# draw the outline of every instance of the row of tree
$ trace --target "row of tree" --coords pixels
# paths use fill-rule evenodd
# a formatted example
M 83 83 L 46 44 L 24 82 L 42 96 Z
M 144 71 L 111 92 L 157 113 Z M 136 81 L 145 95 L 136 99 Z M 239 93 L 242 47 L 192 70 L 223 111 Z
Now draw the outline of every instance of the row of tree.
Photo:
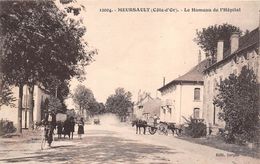
M 27 85 L 29 89 L 29 128 L 32 128 L 33 122 L 33 94 L 35 84 L 44 89 L 63 103 L 64 98 L 69 94 L 69 80 L 74 77 L 82 79 L 85 72 L 85 66 L 91 62 L 92 58 L 96 51 L 89 51 L 87 45 L 83 40 L 86 30 L 80 23 L 80 21 L 69 16 L 71 13 L 75 16 L 79 14 L 80 8 L 74 8 L 73 5 L 58 8 L 54 1 L 1 1 L 0 6 L 1 47 L 0 62 L 1 69 L 0 86 L 1 104 L 10 105 L 14 99 L 10 90 L 10 86 L 15 86 L 19 87 L 18 109 L 18 132 L 22 132 L 21 124 L 22 118 L 23 86 Z M 60 2 L 68 4 L 72 1 Z
M 124 119 L 127 115 L 130 109 L 132 109 L 133 105 L 133 104 L 131 99 L 132 95 L 131 93 L 126 91 L 122 88 L 118 88 L 116 89 L 114 94 L 110 95 L 107 99 L 105 105 L 102 103 L 97 102 L 93 95 L 92 91 L 83 85 L 78 85 L 74 91 L 73 98 L 73 100 L 79 110 L 79 114 L 83 115 L 85 110 L 87 114 L 91 116 L 106 113 L 113 113 L 117 115 L 124 120 Z

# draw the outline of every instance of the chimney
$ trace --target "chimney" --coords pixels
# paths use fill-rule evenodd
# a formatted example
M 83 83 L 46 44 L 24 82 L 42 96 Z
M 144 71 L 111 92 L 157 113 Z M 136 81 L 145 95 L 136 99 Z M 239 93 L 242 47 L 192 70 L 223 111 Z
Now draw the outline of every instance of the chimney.
M 198 60 L 198 65 L 201 61 L 201 51 L 199 49 Z
M 230 44 L 231 54 L 235 52 L 239 47 L 239 34 L 240 33 L 236 32 L 232 34 L 230 38 Z
M 165 77 L 163 77 L 163 86 L 165 86 Z
M 219 40 L 217 44 L 217 62 L 221 61 L 223 58 L 224 45 L 224 41 L 223 40 Z

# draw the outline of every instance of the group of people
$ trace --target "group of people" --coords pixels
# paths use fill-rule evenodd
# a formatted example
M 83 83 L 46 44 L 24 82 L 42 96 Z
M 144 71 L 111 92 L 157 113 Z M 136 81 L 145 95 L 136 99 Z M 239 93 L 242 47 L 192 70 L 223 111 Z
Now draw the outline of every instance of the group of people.
M 57 124 L 57 129 L 58 139 L 61 139 L 62 134 L 64 137 L 64 139 L 67 134 L 69 138 L 73 139 L 73 135 L 75 131 L 75 127 L 76 123 L 78 124 L 78 132 L 77 130 L 79 138 L 82 139 L 82 134 L 84 134 L 84 121 L 82 117 L 78 122 L 75 121 L 74 117 L 69 117 L 71 118 L 67 118 L 64 122 L 58 121 Z
M 73 134 L 75 131 L 75 125 L 78 124 L 78 136 L 81 140 L 82 138 L 82 134 L 84 134 L 84 121 L 81 117 L 79 121 L 75 121 L 75 119 L 74 117 L 70 117 L 65 120 L 64 122 L 58 121 L 56 121 L 56 119 L 55 114 L 51 114 L 51 113 L 47 115 L 46 116 L 42 123 L 44 125 L 44 129 L 45 133 L 44 135 L 48 142 L 50 147 L 53 140 L 53 136 L 55 128 L 57 130 L 58 138 L 59 139 L 61 139 L 62 134 L 64 135 L 64 139 L 67 134 L 69 136 L 69 140 L 71 137 L 73 140 Z

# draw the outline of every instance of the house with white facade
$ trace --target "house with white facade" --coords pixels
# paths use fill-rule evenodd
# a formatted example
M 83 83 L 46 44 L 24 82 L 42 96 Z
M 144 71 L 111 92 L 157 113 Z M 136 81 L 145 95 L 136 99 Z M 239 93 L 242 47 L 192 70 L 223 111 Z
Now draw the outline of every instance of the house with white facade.
M 44 116 L 43 114 L 44 114 L 42 110 L 42 106 L 45 101 L 49 96 L 45 90 L 36 85 L 34 86 L 33 101 L 34 102 L 33 109 L 33 120 L 34 122 L 38 122 L 42 120 Z M 17 126 L 18 120 L 18 104 L 19 88 L 17 87 L 13 87 L 15 88 L 12 88 L 13 95 L 16 99 L 15 103 L 14 101 L 13 103 L 16 105 L 13 107 L 2 105 L 0 108 L 0 119 L 9 120 L 13 122 L 15 126 Z M 28 96 L 29 98 L 29 93 L 28 86 L 25 85 L 23 88 L 23 93 L 22 112 L 22 128 L 28 128 L 29 122 L 29 101 Z
M 193 118 L 200 119 L 202 118 L 203 95 L 203 83 L 204 85 L 203 76 L 203 71 L 205 68 L 207 62 L 208 61 L 204 60 L 200 63 L 200 56 L 199 59 L 199 64 L 194 67 L 189 71 L 183 75 L 177 78 L 165 85 L 158 89 L 161 93 L 162 104 L 160 112 L 160 120 L 163 121 L 170 122 L 178 124 L 182 124 L 186 122 L 185 118 L 188 119 L 191 117 Z
M 260 82 L 260 71 L 259 73 L 260 68 L 259 37 L 260 33 L 259 32 L 259 28 L 255 29 L 248 34 L 244 36 L 240 37 L 238 33 L 233 34 L 230 39 L 230 48 L 224 52 L 224 44 L 222 40 L 219 41 L 217 45 L 217 60 L 214 64 L 210 64 L 204 71 L 204 90 L 203 117 L 206 122 L 208 127 L 212 127 L 213 131 L 221 127 L 223 128 L 225 123 L 218 118 L 218 113 L 219 115 L 220 110 L 213 102 L 214 97 L 217 95 L 217 90 L 216 86 L 223 80 L 233 73 L 238 75 L 240 72 L 243 66 L 245 66 L 253 70 L 257 77 L 258 85 Z M 259 87 L 257 88 L 260 92 Z
M 144 104 L 151 101 L 152 100 L 154 99 L 149 95 L 151 94 L 144 92 L 142 94 L 140 90 L 138 94 L 138 98 L 137 102 L 134 103 L 133 112 L 133 117 L 139 119 L 143 119 L 144 108 Z

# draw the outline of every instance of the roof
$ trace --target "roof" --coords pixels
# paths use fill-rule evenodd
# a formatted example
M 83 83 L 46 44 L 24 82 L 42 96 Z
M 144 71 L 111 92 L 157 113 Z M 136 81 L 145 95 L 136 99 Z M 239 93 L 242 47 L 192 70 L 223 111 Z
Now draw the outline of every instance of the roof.
M 248 34 L 239 38 L 239 46 L 237 50 L 235 52 L 231 54 L 231 52 L 230 47 L 226 52 L 225 50 L 224 55 L 223 53 L 224 59 L 218 62 L 217 62 L 210 66 L 206 69 L 204 70 L 206 71 L 211 69 L 214 68 L 222 63 L 227 60 L 231 58 L 235 55 L 242 51 L 247 50 L 247 49 L 259 44 L 259 28 L 256 28 Z
M 139 104 L 143 103 L 143 102 L 147 97 L 149 102 L 150 98 L 152 100 L 154 99 L 149 95 L 151 94 L 146 93 L 144 97 L 142 97 L 138 102 L 137 101 L 135 105 L 141 105 Z
M 193 82 L 203 84 L 203 72 L 206 67 L 206 66 L 208 62 L 206 59 L 204 60 L 197 65 L 195 66 L 189 71 L 183 75 L 166 84 L 166 85 L 158 89 L 160 91 L 162 91 L 172 85 L 175 85 L 181 83 L 191 83 L 189 82 L 195 83 Z
M 156 98 L 157 99 L 154 99 L 145 103 L 144 102 L 143 109 L 144 107 L 143 113 L 150 113 L 152 115 L 157 114 L 155 115 L 160 115 L 160 110 L 162 102 L 160 99 Z

